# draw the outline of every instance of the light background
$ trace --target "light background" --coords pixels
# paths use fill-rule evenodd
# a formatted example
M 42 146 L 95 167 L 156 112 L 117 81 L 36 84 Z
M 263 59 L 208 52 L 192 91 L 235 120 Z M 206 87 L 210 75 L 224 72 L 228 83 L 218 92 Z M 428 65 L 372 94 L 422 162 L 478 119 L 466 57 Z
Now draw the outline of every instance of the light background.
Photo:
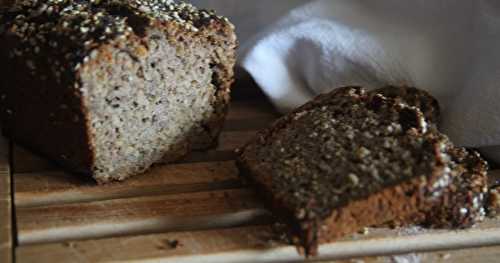
M 292 8 L 305 3 L 310 2 L 310 0 L 191 0 L 190 2 L 199 7 L 216 10 L 218 14 L 226 16 L 236 25 L 236 29 L 239 39 L 242 44 L 257 32 L 263 29 L 268 25 L 287 13 Z

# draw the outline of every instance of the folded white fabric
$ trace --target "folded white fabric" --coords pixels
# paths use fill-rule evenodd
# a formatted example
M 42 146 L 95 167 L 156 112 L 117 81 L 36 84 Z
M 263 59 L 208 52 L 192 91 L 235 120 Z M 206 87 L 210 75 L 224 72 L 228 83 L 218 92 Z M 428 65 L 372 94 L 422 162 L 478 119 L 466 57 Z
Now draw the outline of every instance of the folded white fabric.
M 241 63 L 280 110 L 286 111 L 305 103 L 316 95 L 340 86 L 359 85 L 369 88 L 390 84 L 395 85 L 410 85 L 427 90 L 437 98 L 442 106 L 443 116 L 442 130 L 456 143 L 463 146 L 480 148 L 491 158 L 500 161 L 500 50 L 500 2 L 495 0 L 461 1 L 441 0 L 437 1 L 425 0 L 410 1 L 388 0 L 369 1 L 357 0 L 324 0 L 311 2 L 295 10 L 250 42 L 245 44 Z

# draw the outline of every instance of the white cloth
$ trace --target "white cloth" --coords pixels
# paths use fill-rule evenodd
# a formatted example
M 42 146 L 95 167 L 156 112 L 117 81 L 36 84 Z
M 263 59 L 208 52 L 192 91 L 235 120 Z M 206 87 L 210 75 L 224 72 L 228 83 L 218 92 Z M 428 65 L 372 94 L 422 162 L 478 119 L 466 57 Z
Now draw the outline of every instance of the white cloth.
M 426 89 L 438 99 L 442 107 L 442 130 L 458 145 L 480 148 L 491 158 L 500 161 L 500 50 L 500 2 L 493 0 L 459 1 L 445 0 L 421 0 L 411 1 L 389 0 L 366 1 L 362 0 L 322 0 L 311 2 L 295 10 L 249 42 L 243 44 L 241 63 L 280 110 L 287 111 L 308 101 L 316 95 L 340 86 L 357 85 L 372 88 L 387 84 L 399 85 L 404 84 Z M 273 5 L 274 1 L 268 1 L 266 5 Z
M 308 0 L 252 0 L 248 1 L 240 0 L 190 0 L 190 2 L 199 7 L 204 8 L 213 9 L 217 11 L 217 13 L 228 17 L 236 26 L 236 30 L 240 43 L 246 43 L 248 39 L 286 14 L 293 8 L 312 1 Z

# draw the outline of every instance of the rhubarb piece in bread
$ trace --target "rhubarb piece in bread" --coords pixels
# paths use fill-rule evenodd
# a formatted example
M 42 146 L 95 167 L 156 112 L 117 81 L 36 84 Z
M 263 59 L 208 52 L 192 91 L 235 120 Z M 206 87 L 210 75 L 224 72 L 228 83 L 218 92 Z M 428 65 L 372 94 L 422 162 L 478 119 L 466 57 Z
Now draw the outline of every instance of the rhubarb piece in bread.
M 451 157 L 450 149 L 454 149 L 452 143 L 428 124 L 420 110 L 373 92 L 368 93 L 362 88 L 349 87 L 335 90 L 328 94 L 322 95 L 275 122 L 271 127 L 261 132 L 245 146 L 237 151 L 239 155 L 238 164 L 244 175 L 256 184 L 260 192 L 267 198 L 270 209 L 290 227 L 290 233 L 307 255 L 316 255 L 318 244 L 334 240 L 368 226 L 378 225 L 395 220 L 402 222 L 413 222 L 415 217 L 424 222 L 429 211 L 442 203 L 455 179 L 459 174 L 457 166 L 468 166 L 455 163 L 459 158 Z M 462 202 L 461 196 L 450 201 Z M 454 209 L 446 209 L 444 213 Z
M 0 69 L 3 75 L 0 79 L 0 109 L 4 132 L 14 140 L 58 162 L 75 172 L 91 175 L 100 182 L 121 180 L 144 171 L 155 162 L 178 159 L 192 149 L 204 149 L 215 144 L 228 108 L 237 41 L 232 24 L 210 11 L 199 10 L 189 4 L 163 0 L 130 0 L 126 1 L 106 0 L 46 0 L 42 1 L 27 1 L 0 15 Z

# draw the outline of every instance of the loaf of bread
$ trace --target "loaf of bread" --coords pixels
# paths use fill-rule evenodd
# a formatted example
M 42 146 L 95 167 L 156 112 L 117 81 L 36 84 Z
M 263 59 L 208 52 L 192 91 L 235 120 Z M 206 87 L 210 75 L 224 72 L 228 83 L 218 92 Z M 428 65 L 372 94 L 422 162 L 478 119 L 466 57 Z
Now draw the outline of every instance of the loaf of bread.
M 163 0 L 44 0 L 39 0 L 17 5 L 0 15 L 0 107 L 4 133 L 17 142 L 56 161 L 75 172 L 90 175 L 100 182 L 121 180 L 144 171 L 155 162 L 176 160 L 192 149 L 204 149 L 215 144 L 224 121 L 229 102 L 237 42 L 233 26 L 228 20 L 209 11 L 199 10 L 189 4 Z
M 238 164 L 244 175 L 257 185 L 258 189 L 266 198 L 270 209 L 289 226 L 291 236 L 308 256 L 316 254 L 318 244 L 331 241 L 358 231 L 364 227 L 394 222 L 401 224 L 420 223 L 436 226 L 451 226 L 458 227 L 470 225 L 484 216 L 483 202 L 487 187 L 485 162 L 476 154 L 455 147 L 448 139 L 428 123 L 419 109 L 389 98 L 375 92 L 366 92 L 363 88 L 352 87 L 339 89 L 317 98 L 277 121 L 269 128 L 261 132 L 238 152 Z

